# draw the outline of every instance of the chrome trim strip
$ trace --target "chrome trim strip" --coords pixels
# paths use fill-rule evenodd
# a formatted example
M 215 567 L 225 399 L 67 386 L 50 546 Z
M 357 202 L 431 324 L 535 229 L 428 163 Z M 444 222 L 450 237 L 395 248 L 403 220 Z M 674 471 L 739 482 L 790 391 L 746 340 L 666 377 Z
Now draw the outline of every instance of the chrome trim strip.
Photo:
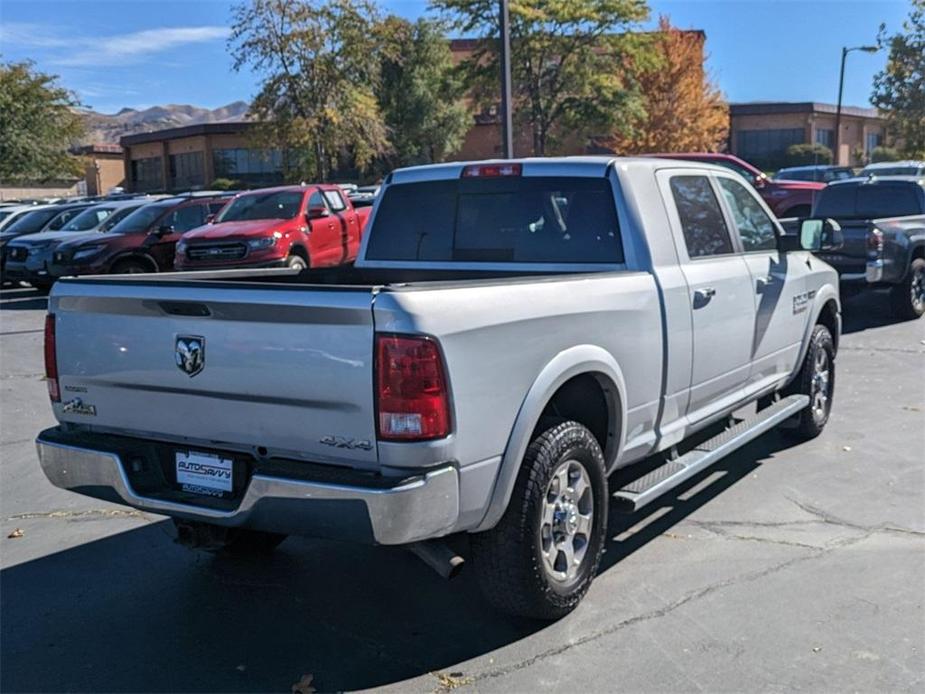
M 56 487 L 86 493 L 86 488 L 106 488 L 112 490 L 127 505 L 145 511 L 229 526 L 247 526 L 252 516 L 259 514 L 263 527 L 281 532 L 312 534 L 313 528 L 293 527 L 289 504 L 290 500 L 317 501 L 362 501 L 366 507 L 375 542 L 386 545 L 404 544 L 445 534 L 454 526 L 459 513 L 459 486 L 457 469 L 449 466 L 425 474 L 422 478 L 394 488 L 384 489 L 363 488 L 254 475 L 237 510 L 207 508 L 141 496 L 132 489 L 118 455 L 44 440 L 40 436 L 36 441 L 39 460 L 46 476 Z

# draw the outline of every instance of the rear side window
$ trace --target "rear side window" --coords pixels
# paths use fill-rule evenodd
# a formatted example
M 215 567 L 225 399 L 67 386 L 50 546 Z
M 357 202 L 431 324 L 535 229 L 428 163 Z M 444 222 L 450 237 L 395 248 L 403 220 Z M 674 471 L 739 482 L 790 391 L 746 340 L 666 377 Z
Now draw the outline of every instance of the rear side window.
M 731 238 L 718 201 L 707 177 L 701 175 L 673 176 L 670 182 L 672 193 L 680 219 L 688 254 L 691 259 L 733 253 L 733 248 Z
M 323 194 L 328 203 L 329 206 L 332 211 L 336 212 L 344 210 L 346 206 L 341 195 L 338 191 L 330 190 L 326 190 Z
M 541 263 L 621 263 L 623 256 L 613 195 L 608 179 L 571 177 L 503 177 L 487 179 L 465 179 L 394 185 L 387 188 L 375 218 L 375 232 L 370 235 L 366 256 L 367 260 Z

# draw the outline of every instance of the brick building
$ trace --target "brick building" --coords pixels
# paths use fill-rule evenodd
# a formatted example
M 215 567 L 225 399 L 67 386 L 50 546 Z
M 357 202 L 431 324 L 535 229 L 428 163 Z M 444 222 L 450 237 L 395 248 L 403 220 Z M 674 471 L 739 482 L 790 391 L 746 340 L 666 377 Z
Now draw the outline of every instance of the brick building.
M 836 105 L 811 102 L 750 102 L 730 105 L 730 129 L 729 150 L 734 154 L 763 168 L 776 168 L 784 164 L 783 159 L 787 147 L 793 144 L 822 144 L 834 150 Z M 885 120 L 875 109 L 842 106 L 840 152 L 834 162 L 843 165 L 859 165 L 866 162 L 872 149 L 885 142 Z
M 273 185 L 282 182 L 282 159 L 278 150 L 263 150 L 252 147 L 251 133 L 256 124 L 244 121 L 207 123 L 123 136 L 120 141 L 124 152 L 124 172 L 127 188 L 134 192 L 175 191 L 207 188 L 215 179 L 230 179 L 251 186 Z

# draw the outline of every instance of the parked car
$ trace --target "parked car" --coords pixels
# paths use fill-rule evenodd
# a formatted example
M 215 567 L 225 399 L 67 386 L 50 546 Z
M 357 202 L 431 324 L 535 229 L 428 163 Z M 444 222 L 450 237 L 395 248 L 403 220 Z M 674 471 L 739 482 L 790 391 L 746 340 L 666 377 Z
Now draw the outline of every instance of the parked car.
M 10 205 L 4 205 L 0 210 L 0 233 L 4 229 L 27 213 L 35 210 L 37 206 L 24 204 L 12 204 Z
M 3 283 L 5 284 L 12 280 L 6 280 L 5 273 L 7 246 L 12 240 L 26 235 L 38 233 L 47 230 L 58 230 L 71 219 L 70 218 L 90 205 L 84 203 L 66 205 L 54 204 L 31 206 L 29 211 L 19 217 L 0 232 L 0 271 L 3 275 Z
M 811 212 L 814 197 L 826 184 L 809 181 L 774 180 L 769 178 L 761 170 L 747 162 L 730 154 L 714 153 L 669 153 L 663 154 L 645 155 L 682 160 L 691 160 L 714 164 L 725 167 L 739 174 L 753 185 L 777 217 L 781 218 L 792 217 L 808 217 Z
M 728 170 L 695 162 L 585 157 L 427 166 L 395 171 L 385 182 L 355 267 L 286 272 L 178 273 L 158 277 L 65 279 L 53 288 L 46 327 L 47 382 L 58 426 L 40 433 L 37 443 L 42 469 L 55 486 L 176 518 L 180 541 L 193 546 L 272 549 L 290 532 L 407 547 L 448 576 L 462 561 L 442 538 L 469 532 L 476 576 L 490 602 L 512 613 L 547 619 L 560 617 L 578 605 L 594 577 L 607 535 L 609 508 L 636 511 L 772 427 L 785 424 L 797 438 L 818 436 L 830 416 L 840 324 L 836 271 L 808 253 L 838 242 L 834 227 L 821 219 L 805 220 L 798 236 L 783 236 L 774 215 L 747 182 Z M 636 469 L 634 482 L 608 490 L 608 473 L 662 453 L 661 467 Z M 756 400 L 761 409 L 711 438 L 707 426 L 728 422 L 731 413 Z
M 176 243 L 184 232 L 203 224 L 207 217 L 222 208 L 226 202 L 225 198 L 171 197 L 144 205 L 124 218 L 105 233 L 85 235 L 60 243 L 53 253 L 48 269 L 51 277 L 89 274 L 162 272 L 172 270 Z
M 15 281 L 25 281 L 39 289 L 45 290 L 53 284 L 55 278 L 50 275 L 48 267 L 54 251 L 60 243 L 69 240 L 99 238 L 95 233 L 107 231 L 129 214 L 146 203 L 144 199 L 106 202 L 86 208 L 75 216 L 58 231 L 49 231 L 26 235 L 11 241 L 6 248 L 5 279 Z
M 894 176 L 898 175 L 925 176 L 925 161 L 920 161 L 909 160 L 905 161 L 883 162 L 869 164 L 862 169 L 859 175 L 863 177 L 876 176 Z
M 814 215 L 834 218 L 841 227 L 845 245 L 839 250 L 820 253 L 819 256 L 838 270 L 843 290 L 850 293 L 869 287 L 890 287 L 893 310 L 900 317 L 915 318 L 925 314 L 925 177 L 891 176 L 856 179 L 831 183 L 817 198 Z
M 850 167 L 846 167 L 829 165 L 816 165 L 814 166 L 802 166 L 782 168 L 775 173 L 773 177 L 773 181 L 786 180 L 791 180 L 810 181 L 828 183 L 837 180 L 842 180 L 854 177 L 854 172 Z
M 355 209 L 338 185 L 302 185 L 263 189 L 237 195 L 217 216 L 212 223 L 186 233 L 177 245 L 175 266 L 178 270 L 215 269 L 238 267 L 284 267 L 297 268 L 330 266 L 351 262 L 356 258 L 362 233 L 370 214 L 369 207 Z

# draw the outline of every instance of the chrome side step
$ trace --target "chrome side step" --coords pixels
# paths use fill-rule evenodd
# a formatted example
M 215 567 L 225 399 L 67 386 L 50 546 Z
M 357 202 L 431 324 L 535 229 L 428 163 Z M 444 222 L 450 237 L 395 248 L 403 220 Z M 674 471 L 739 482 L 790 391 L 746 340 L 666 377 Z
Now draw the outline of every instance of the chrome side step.
M 784 421 L 809 405 L 809 397 L 805 395 L 792 395 L 778 401 L 772 405 L 728 428 L 716 436 L 702 443 L 679 458 L 669 461 L 626 485 L 614 493 L 613 497 L 617 502 L 615 510 L 630 513 L 636 511 L 687 480 L 727 455 Z

